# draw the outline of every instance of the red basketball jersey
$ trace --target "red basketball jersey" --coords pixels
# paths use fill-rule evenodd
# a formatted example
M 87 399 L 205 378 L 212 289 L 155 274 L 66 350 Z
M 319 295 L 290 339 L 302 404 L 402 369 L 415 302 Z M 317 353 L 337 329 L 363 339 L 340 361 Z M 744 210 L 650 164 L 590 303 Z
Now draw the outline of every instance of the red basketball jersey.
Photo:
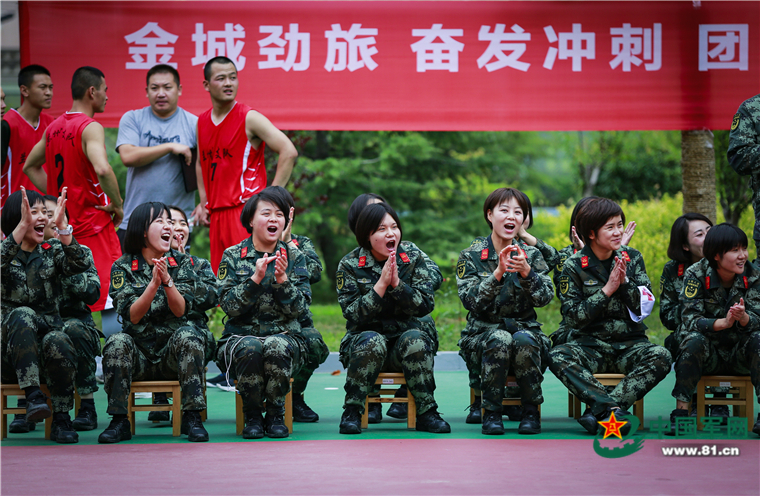
M 41 113 L 36 129 L 20 115 L 15 109 L 10 109 L 3 118 L 9 125 L 11 131 L 7 156 L 3 158 L 2 173 L 0 180 L 0 209 L 10 194 L 19 190 L 21 186 L 29 190 L 39 191 L 22 171 L 27 157 L 34 146 L 40 141 L 46 129 L 54 120 L 52 116 Z
M 266 187 L 267 177 L 264 159 L 265 144 L 263 140 L 258 149 L 253 149 L 246 136 L 245 117 L 252 107 L 236 102 L 220 124 L 214 125 L 211 116 L 212 110 L 208 110 L 199 117 L 198 126 L 198 140 L 203 180 L 210 209 L 229 208 L 244 204 L 246 200 Z
M 67 208 L 70 216 L 69 223 L 74 226 L 74 237 L 84 237 L 96 235 L 112 222 L 109 214 L 93 207 L 109 205 L 109 199 L 100 186 L 98 177 L 91 163 L 82 150 L 82 133 L 87 125 L 96 121 L 82 113 L 67 113 L 54 120 L 47 130 L 46 160 L 47 168 L 47 193 L 57 196 L 64 186 L 68 188 L 67 197 Z

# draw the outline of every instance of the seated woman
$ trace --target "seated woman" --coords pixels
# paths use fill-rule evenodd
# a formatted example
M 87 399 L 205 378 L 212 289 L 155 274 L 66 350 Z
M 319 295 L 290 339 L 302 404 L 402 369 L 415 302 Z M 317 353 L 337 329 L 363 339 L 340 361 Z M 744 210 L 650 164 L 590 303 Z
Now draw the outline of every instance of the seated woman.
M 760 270 L 748 260 L 748 239 L 745 233 L 734 225 L 723 223 L 712 228 L 707 232 L 702 249 L 704 257 L 686 270 L 680 298 L 682 309 L 682 321 L 679 339 L 679 352 L 675 363 L 676 381 L 672 394 L 678 404 L 671 414 L 671 433 L 675 433 L 677 418 L 688 416 L 688 405 L 702 375 L 749 375 L 756 394 L 760 396 Z M 760 413 L 752 431 L 760 436 Z
M 541 432 L 540 415 L 537 407 L 543 402 L 541 386 L 551 344 L 542 331 L 534 309 L 548 304 L 554 295 L 546 264 L 538 250 L 529 246 L 519 246 L 516 237 L 528 208 L 524 193 L 512 188 L 499 188 L 488 196 L 483 207 L 485 219 L 492 231 L 489 236 L 476 238 L 470 246 L 461 252 L 456 271 L 459 297 L 468 313 L 466 326 L 459 342 L 460 352 L 470 371 L 478 380 L 480 388 L 476 388 L 476 403 L 483 406 L 482 433 L 492 435 L 505 433 L 502 417 L 502 403 L 508 370 L 514 371 L 522 403 L 522 417 L 518 430 L 519 434 L 537 434 Z
M 289 432 L 284 423 L 285 398 L 290 388 L 290 380 L 301 368 L 308 351 L 300 322 L 307 316 L 311 295 L 305 259 L 300 251 L 289 248 L 281 239 L 283 230 L 288 224 L 288 202 L 280 190 L 270 187 L 251 197 L 246 203 L 241 214 L 241 223 L 252 236 L 224 251 L 217 275 L 221 283 L 220 304 L 228 316 L 223 335 L 218 344 L 216 359 L 219 369 L 228 373 L 233 372 L 242 401 L 245 424 L 242 436 L 246 439 L 288 437 Z M 266 401 L 266 419 L 261 418 Z
M 206 408 L 202 385 L 204 380 L 204 353 L 207 338 L 204 332 L 189 321 L 187 315 L 193 309 L 197 278 L 189 257 L 171 249 L 173 226 L 169 209 L 161 202 L 147 202 L 137 207 L 130 217 L 125 238 L 125 254 L 112 265 L 109 294 L 123 323 L 123 332 L 110 335 L 103 349 L 104 388 L 108 396 L 108 414 L 113 416 L 110 425 L 98 436 L 99 443 L 114 443 L 131 439 L 131 431 L 126 409 L 132 380 L 178 380 L 181 388 L 182 416 L 182 434 L 187 434 L 190 442 L 208 441 L 208 434 L 202 424 L 200 412 Z
M 587 203 L 578 213 L 576 224 L 578 234 L 585 244 L 584 248 L 570 257 L 565 263 L 559 283 L 563 319 L 574 331 L 568 342 L 551 349 L 551 370 L 572 393 L 591 407 L 577 420 L 589 433 L 596 434 L 599 427 L 598 421 L 615 415 L 623 417 L 631 414 L 625 410 L 641 398 L 669 374 L 671 363 L 670 353 L 664 348 L 649 342 L 643 322 L 648 305 L 653 302 L 650 283 L 641 253 L 631 247 L 622 247 L 625 216 L 619 205 L 607 198 L 597 198 Z M 593 375 L 598 373 L 615 373 L 626 375 L 610 393 Z M 620 429 L 624 435 L 631 429 L 629 421 Z
M 45 394 L 40 390 L 41 376 L 45 379 L 51 395 L 53 410 L 53 420 L 50 439 L 59 443 L 78 443 L 78 434 L 73 428 L 69 412 L 73 407 L 77 354 L 74 341 L 63 331 L 64 323 L 60 316 L 59 307 L 62 295 L 62 279 L 85 271 L 88 267 L 85 251 L 71 235 L 72 230 L 65 220 L 66 188 L 62 190 L 53 218 L 60 239 L 44 241 L 44 230 L 48 223 L 44 199 L 38 192 L 22 189 L 11 194 L 2 209 L 2 230 L 6 237 L 0 246 L 2 252 L 0 272 L 2 279 L 2 383 L 19 383 L 26 396 L 26 422 L 36 423 L 52 415 Z
M 449 433 L 451 428 L 439 415 L 434 397 L 435 383 L 433 372 L 434 341 L 421 327 L 420 320 L 434 309 L 434 292 L 429 268 L 420 251 L 400 246 L 402 233 L 398 216 L 392 208 L 383 202 L 366 206 L 359 216 L 356 225 L 356 239 L 360 246 L 344 257 L 339 264 L 336 279 L 338 299 L 347 322 L 347 331 L 341 343 L 340 358 L 347 371 L 345 404 L 340 424 L 340 434 L 361 434 L 361 417 L 366 397 L 372 390 L 379 373 L 383 371 L 403 371 L 408 388 L 415 400 L 418 409 L 416 430 L 436 433 Z

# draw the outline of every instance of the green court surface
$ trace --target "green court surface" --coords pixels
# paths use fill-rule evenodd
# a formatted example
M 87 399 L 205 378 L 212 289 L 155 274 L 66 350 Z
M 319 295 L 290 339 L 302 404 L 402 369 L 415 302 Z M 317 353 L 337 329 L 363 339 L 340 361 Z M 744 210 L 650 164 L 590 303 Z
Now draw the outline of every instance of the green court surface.
M 406 420 L 397 420 L 384 416 L 381 424 L 372 424 L 360 435 L 349 436 L 339 434 L 338 429 L 344 395 L 345 372 L 341 371 L 340 376 L 323 373 L 313 375 L 306 392 L 306 401 L 320 416 L 318 423 L 294 423 L 294 431 L 287 440 L 297 441 L 363 439 L 433 439 L 443 437 L 458 439 L 487 438 L 480 433 L 480 425 L 465 424 L 469 397 L 466 371 L 435 372 L 437 387 L 435 394 L 441 414 L 451 424 L 452 434 L 435 435 L 406 429 Z M 542 434 L 534 436 L 520 436 L 517 432 L 518 423 L 505 420 L 506 435 L 495 438 L 533 439 L 594 439 L 573 419 L 568 417 L 568 396 L 566 388 L 551 373 L 547 373 L 543 385 L 544 402 L 542 406 Z M 235 435 L 235 393 L 209 387 L 208 392 L 208 419 L 205 426 L 209 433 L 211 443 L 248 442 L 279 442 L 267 438 L 251 441 Z M 676 375 L 672 372 L 644 398 L 645 429 L 639 433 L 647 437 L 656 437 L 649 429 L 650 422 L 661 416 L 667 419 L 676 402 L 670 395 Z M 170 422 L 155 424 L 147 420 L 147 412 L 137 412 L 136 436 L 123 444 L 148 443 L 187 443 L 187 436 L 173 437 Z M 79 433 L 79 444 L 97 444 L 97 437 L 108 424 L 109 418 L 106 414 L 106 395 L 102 387 L 95 395 L 100 424 L 96 430 Z M 50 445 L 50 441 L 45 440 L 43 424 L 38 424 L 37 429 L 27 434 L 10 434 L 2 443 L 2 447 Z M 756 416 L 760 409 L 756 399 L 754 411 Z M 700 432 L 696 437 L 707 439 L 706 434 Z M 749 432 L 749 439 L 757 439 L 756 435 Z

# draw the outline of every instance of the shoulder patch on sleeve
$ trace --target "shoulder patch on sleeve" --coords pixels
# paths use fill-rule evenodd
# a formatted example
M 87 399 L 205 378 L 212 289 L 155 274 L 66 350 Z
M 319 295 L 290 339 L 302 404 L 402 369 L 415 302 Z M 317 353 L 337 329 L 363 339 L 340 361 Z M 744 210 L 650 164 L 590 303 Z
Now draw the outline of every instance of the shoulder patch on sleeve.
M 218 278 L 221 280 L 225 279 L 227 274 L 228 266 L 228 262 L 224 261 L 222 263 L 221 261 L 218 271 Z
M 457 265 L 457 267 L 456 274 L 458 278 L 462 278 L 464 276 L 465 272 L 465 268 L 466 264 L 465 260 L 460 260 Z
M 700 284 L 698 280 L 691 278 L 686 281 L 683 291 L 685 297 L 691 299 L 697 295 Z
M 738 126 L 740 122 L 741 116 L 741 114 L 737 112 L 734 116 L 732 122 L 731 129 L 732 131 L 736 129 Z
M 567 293 L 569 289 L 569 280 L 570 280 L 569 276 L 564 275 L 562 276 L 561 276 L 559 280 L 560 290 L 561 294 L 567 294 Z
M 124 284 L 125 279 L 125 275 L 124 271 L 120 270 L 112 271 L 111 280 L 111 284 L 114 289 L 120 289 Z
M 345 280 L 343 271 L 338 271 L 336 274 L 336 285 L 338 290 L 344 289 L 343 288 Z

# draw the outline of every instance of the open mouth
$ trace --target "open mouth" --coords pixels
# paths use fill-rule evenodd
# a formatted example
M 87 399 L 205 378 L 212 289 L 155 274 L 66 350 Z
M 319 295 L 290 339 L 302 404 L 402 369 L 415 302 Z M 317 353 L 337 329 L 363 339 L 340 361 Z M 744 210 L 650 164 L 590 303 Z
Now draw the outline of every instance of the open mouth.
M 507 230 L 513 230 L 516 228 L 516 224 L 514 223 L 508 223 L 504 225 Z
M 171 234 L 167 233 L 163 233 L 165 234 L 162 234 L 161 239 L 164 241 L 170 241 L 171 239 Z
M 278 229 L 277 230 L 277 226 L 269 226 L 268 225 L 267 230 L 270 234 L 276 234 Z
M 394 250 L 396 245 L 396 242 L 394 238 L 393 240 L 386 241 L 386 248 L 390 251 Z
M 34 229 L 35 233 L 42 235 L 44 235 L 45 224 L 39 224 L 35 226 L 34 225 Z

